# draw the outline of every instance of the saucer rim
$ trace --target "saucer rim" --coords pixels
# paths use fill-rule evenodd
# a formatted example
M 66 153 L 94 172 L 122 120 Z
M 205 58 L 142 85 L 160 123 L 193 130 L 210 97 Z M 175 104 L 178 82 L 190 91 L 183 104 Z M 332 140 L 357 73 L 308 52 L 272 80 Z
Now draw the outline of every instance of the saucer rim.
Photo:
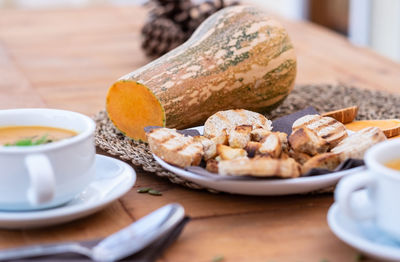
M 129 172 L 130 179 L 124 183 L 122 189 L 119 189 L 117 193 L 108 195 L 101 199 L 95 202 L 89 202 L 72 205 L 63 205 L 56 207 L 42 210 L 22 211 L 0 211 L 0 228 L 17 228 L 17 226 L 11 226 L 3 225 L 8 222 L 12 223 L 29 222 L 33 223 L 41 221 L 45 219 L 56 219 L 68 216 L 76 215 L 76 217 L 60 222 L 61 223 L 74 220 L 92 214 L 113 202 L 129 192 L 136 182 L 137 176 L 135 171 L 131 166 L 124 162 L 115 158 L 99 154 L 96 154 L 96 161 L 113 161 L 117 166 L 122 166 L 123 170 L 120 174 L 126 176 Z M 90 186 L 89 184 L 86 188 Z
M 387 246 L 380 244 L 375 243 L 363 237 L 359 234 L 354 234 L 349 232 L 344 229 L 338 220 L 338 216 L 342 215 L 339 208 L 337 203 L 333 203 L 328 211 L 327 218 L 327 222 L 330 229 L 335 236 L 343 242 L 348 245 L 356 249 L 362 253 L 364 253 L 376 258 L 387 260 L 400 260 L 400 248 L 396 248 Z

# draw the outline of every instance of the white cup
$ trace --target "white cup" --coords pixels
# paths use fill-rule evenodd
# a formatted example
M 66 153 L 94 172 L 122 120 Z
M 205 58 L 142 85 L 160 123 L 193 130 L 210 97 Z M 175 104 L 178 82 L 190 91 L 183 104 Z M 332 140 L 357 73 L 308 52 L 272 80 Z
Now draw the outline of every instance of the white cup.
M 25 147 L 19 147 L 15 146 L 9 147 L 0 146 L 0 210 L 30 210 L 48 208 L 60 205 L 67 202 L 83 190 L 95 177 L 95 155 L 94 136 L 95 124 L 93 120 L 81 114 L 69 111 L 52 109 L 11 109 L 9 110 L 0 110 L 0 127 L 7 126 L 43 126 L 61 128 L 72 130 L 79 134 L 63 140 L 41 145 Z
M 400 239 L 400 172 L 385 166 L 385 163 L 395 159 L 400 159 L 400 139 L 393 139 L 377 144 L 367 151 L 364 159 L 368 169 L 341 179 L 335 191 L 335 198 L 341 212 L 351 218 L 359 221 L 372 219 L 381 230 L 399 241 Z M 367 188 L 368 202 L 363 203 L 352 201 L 355 192 L 363 188 Z

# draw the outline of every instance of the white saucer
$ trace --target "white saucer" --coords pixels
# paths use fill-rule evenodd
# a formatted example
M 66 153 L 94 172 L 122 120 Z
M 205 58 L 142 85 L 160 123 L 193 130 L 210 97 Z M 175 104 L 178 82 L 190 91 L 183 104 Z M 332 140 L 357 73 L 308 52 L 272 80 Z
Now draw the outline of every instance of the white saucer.
M 335 235 L 344 242 L 363 253 L 372 257 L 379 259 L 379 260 L 400 261 L 400 242 L 397 242 L 384 234 L 376 227 L 374 223 L 370 221 L 368 222 L 357 223 L 341 213 L 337 204 L 333 204 L 329 209 L 327 218 L 329 226 Z M 365 192 L 361 193 L 365 195 Z
M 72 200 L 66 204 L 58 207 L 44 210 L 34 211 L 24 211 L 16 212 L 0 211 L 0 228 L 15 229 L 40 227 L 54 225 L 74 220 L 91 214 L 103 208 L 129 191 L 136 181 L 136 174 L 132 167 L 122 161 L 109 157 L 101 155 L 96 155 L 96 178 L 89 186 Z

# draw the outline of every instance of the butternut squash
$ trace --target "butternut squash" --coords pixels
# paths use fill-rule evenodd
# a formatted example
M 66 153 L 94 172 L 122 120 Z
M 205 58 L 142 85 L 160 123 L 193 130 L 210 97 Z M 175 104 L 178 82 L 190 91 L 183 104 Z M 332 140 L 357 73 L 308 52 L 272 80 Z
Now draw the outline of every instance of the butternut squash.
M 354 131 L 358 131 L 363 129 L 367 127 L 376 127 L 380 128 L 387 138 L 391 138 L 400 135 L 400 120 L 396 119 L 388 119 L 386 120 L 366 120 L 356 121 L 349 123 L 345 125 L 347 129 Z
M 223 9 L 210 17 L 200 26 L 186 43 L 139 69 L 124 76 L 110 87 L 107 95 L 106 108 L 109 116 L 114 125 L 126 135 L 133 139 L 145 140 L 144 127 L 153 125 L 166 126 L 172 128 L 184 128 L 201 124 L 211 115 L 218 111 L 227 109 L 242 108 L 260 112 L 267 112 L 283 101 L 293 88 L 296 72 L 296 58 L 293 46 L 284 27 L 263 12 L 255 8 L 246 6 L 236 6 Z
M 346 108 L 345 108 L 333 111 L 327 112 L 321 115 L 324 116 L 331 117 L 344 124 L 350 123 L 354 120 L 357 115 L 358 111 L 358 106 L 354 106 Z

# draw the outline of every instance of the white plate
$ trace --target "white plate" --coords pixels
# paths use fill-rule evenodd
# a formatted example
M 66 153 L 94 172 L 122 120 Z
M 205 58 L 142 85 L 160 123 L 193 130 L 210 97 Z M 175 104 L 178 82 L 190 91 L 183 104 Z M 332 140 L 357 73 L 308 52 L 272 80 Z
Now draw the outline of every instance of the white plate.
M 379 259 L 379 261 L 385 260 L 394 261 L 400 261 L 400 243 L 393 240 L 380 231 L 372 221 L 367 222 L 357 223 L 341 213 L 337 204 L 333 204 L 329 209 L 327 218 L 329 226 L 335 235 L 344 242 L 349 245 L 358 250 L 362 253 L 375 258 Z M 365 192 L 360 192 L 361 194 L 365 194 Z
M 365 167 L 358 167 L 342 171 L 324 175 L 286 179 L 262 179 L 240 180 L 216 180 L 190 172 L 178 167 L 169 164 L 153 154 L 154 158 L 161 166 L 182 178 L 196 183 L 202 186 L 224 192 L 248 195 L 283 195 L 305 193 L 328 187 L 334 185 L 345 175 L 362 170 Z M 202 134 L 203 132 L 203 126 L 194 128 Z
M 96 212 L 103 208 L 129 191 L 136 181 L 136 174 L 132 167 L 122 161 L 109 157 L 101 155 L 96 155 L 96 178 L 88 187 L 67 204 L 54 208 L 36 211 L 22 211 L 16 212 L 0 211 L 0 228 L 16 229 L 27 228 L 31 228 L 47 226 L 58 224 L 78 219 Z

